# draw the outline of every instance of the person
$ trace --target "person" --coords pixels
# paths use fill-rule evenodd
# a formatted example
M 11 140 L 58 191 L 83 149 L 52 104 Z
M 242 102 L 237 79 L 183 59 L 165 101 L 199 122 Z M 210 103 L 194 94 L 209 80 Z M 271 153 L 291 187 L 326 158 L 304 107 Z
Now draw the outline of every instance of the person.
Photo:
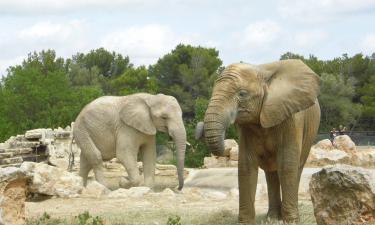
M 346 127 L 342 126 L 344 125 L 339 125 L 339 129 L 338 134 L 340 135 L 344 135 L 346 131 Z
M 336 128 L 332 128 L 332 130 L 330 132 L 330 140 L 333 145 L 334 138 L 338 135 L 337 134 Z

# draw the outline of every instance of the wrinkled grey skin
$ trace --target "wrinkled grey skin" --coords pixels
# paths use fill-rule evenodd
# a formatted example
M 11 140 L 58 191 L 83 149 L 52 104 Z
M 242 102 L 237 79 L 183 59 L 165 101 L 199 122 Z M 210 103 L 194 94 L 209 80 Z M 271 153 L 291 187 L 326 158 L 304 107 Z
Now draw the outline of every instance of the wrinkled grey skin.
M 73 134 L 77 144 L 81 148 L 80 165 L 80 173 L 86 186 L 88 173 L 93 168 L 96 180 L 108 187 L 110 186 L 103 174 L 103 161 L 109 160 L 116 157 L 127 170 L 128 177 L 120 180 L 119 186 L 125 188 L 133 186 L 137 186 L 141 183 L 141 179 L 137 165 L 137 156 L 139 151 L 142 151 L 144 179 L 144 185 L 151 187 L 154 185 L 154 180 L 156 156 L 155 137 L 156 131 L 166 132 L 172 137 L 175 143 L 177 151 L 177 168 L 179 183 L 179 189 L 183 188 L 183 179 L 184 161 L 186 145 L 186 133 L 182 118 L 182 111 L 177 101 L 174 97 L 161 94 L 155 95 L 143 93 L 119 97 L 109 96 L 101 97 L 86 105 L 77 118 L 74 124 Z
M 196 134 L 197 138 L 203 134 L 210 150 L 216 155 L 223 155 L 225 131 L 229 125 L 234 122 L 239 134 L 239 163 L 238 167 L 239 195 L 239 224 L 255 224 L 255 210 L 254 205 L 258 171 L 259 166 L 265 171 L 268 190 L 269 205 L 268 216 L 272 218 L 283 219 L 284 222 L 299 222 L 298 211 L 298 188 L 302 170 L 319 127 L 320 117 L 320 110 L 317 98 L 320 80 L 318 76 L 300 60 L 286 60 L 257 66 L 242 63 L 230 65 L 225 69 L 215 83 L 210 101 L 204 119 L 204 124 L 198 124 Z

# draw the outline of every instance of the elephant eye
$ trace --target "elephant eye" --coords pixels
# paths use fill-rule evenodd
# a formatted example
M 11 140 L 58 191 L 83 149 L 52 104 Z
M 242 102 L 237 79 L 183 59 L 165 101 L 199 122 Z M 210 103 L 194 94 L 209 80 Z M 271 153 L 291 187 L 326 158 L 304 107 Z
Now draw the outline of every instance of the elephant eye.
M 161 117 L 163 120 L 167 120 L 168 118 L 168 117 L 164 115 Z
M 244 90 L 241 90 L 238 95 L 240 96 L 238 97 L 244 98 L 248 96 L 249 95 L 248 91 Z

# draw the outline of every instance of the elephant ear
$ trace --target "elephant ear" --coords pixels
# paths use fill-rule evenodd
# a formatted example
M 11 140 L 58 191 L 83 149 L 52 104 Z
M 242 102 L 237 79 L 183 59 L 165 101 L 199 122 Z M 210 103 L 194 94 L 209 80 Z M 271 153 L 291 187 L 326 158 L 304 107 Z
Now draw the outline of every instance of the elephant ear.
M 311 106 L 315 103 L 319 93 L 320 79 L 318 75 L 314 73 L 311 69 L 300 60 L 284 60 L 273 63 L 260 65 L 260 70 L 263 71 L 263 76 L 267 83 L 265 97 L 260 115 L 260 122 L 263 128 L 267 128 L 275 126 L 279 124 L 294 114 Z
M 150 112 L 150 108 L 149 107 L 141 97 L 129 96 L 127 97 L 126 98 L 125 103 L 120 111 L 120 117 L 123 122 L 128 125 L 134 128 L 143 133 L 150 135 L 155 135 L 156 133 L 156 128 L 151 118 Z

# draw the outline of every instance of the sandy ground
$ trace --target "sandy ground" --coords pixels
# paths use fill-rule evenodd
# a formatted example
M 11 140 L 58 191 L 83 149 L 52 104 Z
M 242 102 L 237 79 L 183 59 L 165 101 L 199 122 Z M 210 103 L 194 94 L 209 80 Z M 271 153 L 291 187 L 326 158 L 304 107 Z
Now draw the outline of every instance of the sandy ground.
M 73 198 L 69 199 L 57 198 L 46 199 L 39 201 L 30 201 L 26 203 L 26 214 L 28 219 L 40 217 L 45 212 L 56 218 L 71 218 L 85 211 L 89 212 L 93 215 L 98 215 L 111 221 L 121 221 L 113 224 L 165 224 L 166 220 L 169 216 L 178 215 L 182 217 L 185 224 L 201 224 L 188 220 L 200 217 L 206 219 L 206 224 L 210 224 L 209 220 L 211 215 L 214 225 L 217 217 L 224 216 L 228 222 L 222 223 L 236 224 L 238 212 L 238 195 L 229 192 L 237 189 L 237 168 L 223 168 L 221 169 L 212 169 L 192 170 L 185 182 L 185 191 L 180 192 L 176 192 L 175 196 L 169 197 L 161 196 L 158 192 L 167 187 L 172 188 L 176 186 L 177 182 L 175 179 L 171 180 L 162 180 L 157 177 L 155 192 L 140 198 L 134 198 L 110 199 L 104 197 L 99 199 L 89 198 Z M 268 205 L 267 194 L 264 173 L 260 170 L 257 189 L 256 206 L 257 215 L 265 215 Z M 307 205 L 308 214 L 313 214 L 310 198 L 307 192 L 308 182 L 312 174 L 320 169 L 314 168 L 306 168 L 303 174 L 300 189 L 299 199 L 301 205 Z M 214 192 L 226 193 L 226 197 L 211 197 L 203 193 L 209 193 Z M 194 194 L 195 190 L 202 194 Z

